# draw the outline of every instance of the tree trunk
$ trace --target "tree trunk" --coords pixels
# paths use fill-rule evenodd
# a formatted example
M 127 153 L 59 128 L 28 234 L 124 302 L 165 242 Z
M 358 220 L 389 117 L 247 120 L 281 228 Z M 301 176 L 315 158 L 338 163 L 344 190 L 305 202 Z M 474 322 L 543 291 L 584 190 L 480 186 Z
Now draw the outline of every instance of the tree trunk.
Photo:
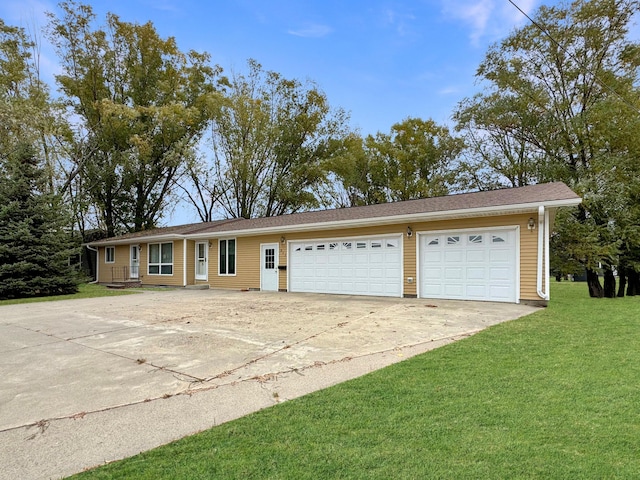
M 617 296 L 620 297 L 624 297 L 625 295 L 625 289 L 627 282 L 627 269 L 623 268 L 619 270 L 619 286 Z
M 627 272 L 628 278 L 627 292 L 627 296 L 634 296 L 640 294 L 640 277 L 639 273 L 630 268 Z
M 606 268 L 604 272 L 604 297 L 609 298 L 615 298 L 616 294 L 616 284 L 615 277 L 611 268 Z
M 595 298 L 601 298 L 604 296 L 604 292 L 603 288 L 600 283 L 597 272 L 592 269 L 588 268 L 586 269 L 587 283 L 590 297 Z

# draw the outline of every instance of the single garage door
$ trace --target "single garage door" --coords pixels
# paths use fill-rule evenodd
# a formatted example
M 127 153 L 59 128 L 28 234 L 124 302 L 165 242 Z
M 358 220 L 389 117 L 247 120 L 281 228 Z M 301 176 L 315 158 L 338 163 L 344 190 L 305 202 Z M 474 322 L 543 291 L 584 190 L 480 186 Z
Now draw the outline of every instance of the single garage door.
M 326 239 L 313 241 L 293 242 L 289 243 L 289 290 L 293 292 L 302 292 L 386 296 L 400 297 L 402 293 L 402 260 L 401 235 L 375 238 Z
M 495 301 L 504 302 L 516 302 L 517 288 L 517 229 L 501 230 L 438 232 L 420 235 L 420 296 L 426 298 L 434 298 Z

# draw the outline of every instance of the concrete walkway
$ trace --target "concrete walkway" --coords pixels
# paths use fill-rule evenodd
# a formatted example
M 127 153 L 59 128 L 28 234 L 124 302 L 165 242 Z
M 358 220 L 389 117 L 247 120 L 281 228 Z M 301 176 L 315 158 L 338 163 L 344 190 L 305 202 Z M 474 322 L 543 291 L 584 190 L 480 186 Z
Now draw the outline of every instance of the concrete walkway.
M 505 304 L 257 292 L 171 290 L 118 297 L 40 303 L 0 307 L 0 461 L 3 478 L 21 479 L 58 478 L 107 462 L 127 457 L 275 404 L 345 381 L 470 335 L 489 326 L 533 312 L 533 307 Z

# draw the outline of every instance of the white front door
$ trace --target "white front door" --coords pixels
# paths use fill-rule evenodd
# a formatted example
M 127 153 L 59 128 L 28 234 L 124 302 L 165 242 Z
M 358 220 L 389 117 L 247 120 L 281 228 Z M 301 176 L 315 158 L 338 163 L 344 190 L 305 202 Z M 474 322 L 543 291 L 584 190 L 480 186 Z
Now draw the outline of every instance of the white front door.
M 195 268 L 195 280 L 207 280 L 208 276 L 208 242 L 199 242 L 195 244 L 195 259 L 196 263 Z
M 129 279 L 139 279 L 139 250 L 138 245 L 130 245 L 130 272 Z
M 278 291 L 278 270 L 277 266 L 278 260 L 278 244 L 261 244 L 261 290 L 272 291 Z

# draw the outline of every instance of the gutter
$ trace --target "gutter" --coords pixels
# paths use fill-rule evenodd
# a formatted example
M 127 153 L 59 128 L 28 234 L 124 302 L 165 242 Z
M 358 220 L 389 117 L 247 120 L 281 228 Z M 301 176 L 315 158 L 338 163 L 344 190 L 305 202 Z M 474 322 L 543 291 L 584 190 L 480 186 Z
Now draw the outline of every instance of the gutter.
M 543 205 L 538 206 L 538 244 L 537 267 L 537 295 L 545 301 L 549 301 L 549 270 L 550 266 L 549 251 L 549 216 Z M 544 280 L 544 290 L 543 287 L 543 278 Z

